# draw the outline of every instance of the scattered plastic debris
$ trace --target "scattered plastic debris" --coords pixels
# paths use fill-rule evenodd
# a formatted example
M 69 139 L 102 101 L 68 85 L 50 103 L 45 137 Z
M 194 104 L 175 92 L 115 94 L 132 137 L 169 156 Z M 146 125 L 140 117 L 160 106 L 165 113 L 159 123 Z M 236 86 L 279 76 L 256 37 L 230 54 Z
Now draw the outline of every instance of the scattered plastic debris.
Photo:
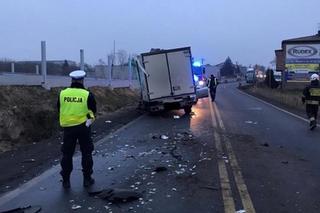
M 112 121 L 108 120 L 106 120 L 105 123 L 112 123 Z
M 36 162 L 36 160 L 32 158 L 33 159 L 27 159 L 22 162 L 24 163 L 31 163 Z
M 201 159 L 197 162 L 207 161 L 211 161 L 213 159 L 209 158 L 206 157 Z
M 170 139 L 169 138 L 169 137 L 165 135 L 161 135 L 161 137 L 160 138 L 164 140 Z
M 178 175 L 184 174 L 185 173 L 185 169 L 183 168 L 179 169 L 181 170 L 177 170 L 174 172 Z
M 246 124 L 252 124 L 257 125 L 259 123 L 257 122 L 249 121 L 245 121 Z
M 181 117 L 177 115 L 174 115 L 173 118 L 175 119 L 179 119 Z
M 239 210 L 237 211 L 235 212 L 237 213 L 246 213 L 246 210 Z
M 71 210 L 76 210 L 82 208 L 82 206 L 74 204 L 73 204 L 71 208 L 73 209 Z

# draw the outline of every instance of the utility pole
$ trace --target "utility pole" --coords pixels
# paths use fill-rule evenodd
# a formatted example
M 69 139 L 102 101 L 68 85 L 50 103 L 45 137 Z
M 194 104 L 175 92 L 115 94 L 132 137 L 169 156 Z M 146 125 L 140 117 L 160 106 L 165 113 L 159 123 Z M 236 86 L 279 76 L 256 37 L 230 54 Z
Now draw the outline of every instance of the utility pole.
M 114 65 L 116 54 L 116 42 L 114 39 L 113 50 L 113 58 L 112 65 Z
M 43 77 L 43 82 L 41 83 L 46 84 L 47 67 L 46 58 L 46 43 L 45 41 L 41 41 L 41 73 Z
M 82 49 L 80 49 L 80 69 L 84 71 L 84 50 Z

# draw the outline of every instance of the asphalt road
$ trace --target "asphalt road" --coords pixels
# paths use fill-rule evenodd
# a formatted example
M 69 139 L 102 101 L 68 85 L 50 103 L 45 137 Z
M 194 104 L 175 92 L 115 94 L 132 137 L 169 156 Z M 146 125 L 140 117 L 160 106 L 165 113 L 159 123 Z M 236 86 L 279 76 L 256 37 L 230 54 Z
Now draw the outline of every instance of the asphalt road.
M 0 212 L 6 209 L 29 205 L 40 205 L 44 212 L 184 212 L 234 212 L 243 210 L 250 212 L 320 212 L 320 189 L 319 185 L 320 173 L 319 153 L 320 149 L 319 130 L 312 132 L 308 130 L 306 121 L 246 95 L 236 89 L 235 84 L 223 84 L 218 87 L 216 101 L 212 103 L 208 98 L 201 99 L 193 108 L 194 115 L 185 116 L 182 111 L 173 111 L 154 116 L 144 115 L 96 143 L 94 175 L 97 183 L 89 190 L 94 191 L 103 188 L 111 188 L 128 189 L 141 193 L 140 200 L 124 203 L 115 203 L 90 196 L 83 187 L 79 154 L 74 158 L 75 166 L 71 182 L 71 190 L 65 191 L 61 186 L 58 166 L 52 168 L 18 188 L 0 197 Z M 72 206 L 79 208 L 72 211 Z

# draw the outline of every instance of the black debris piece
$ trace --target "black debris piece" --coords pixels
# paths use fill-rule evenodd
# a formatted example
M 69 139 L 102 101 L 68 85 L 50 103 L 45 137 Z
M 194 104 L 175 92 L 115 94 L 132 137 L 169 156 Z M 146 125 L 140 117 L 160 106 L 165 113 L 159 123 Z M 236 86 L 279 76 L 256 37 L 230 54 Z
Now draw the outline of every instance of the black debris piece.
M 104 200 L 108 200 L 109 202 L 116 203 L 124 203 L 133 201 L 137 200 L 142 197 L 142 194 L 129 189 L 104 189 L 102 190 L 89 192 L 89 195 L 98 197 L 99 198 Z
M 154 172 L 161 172 L 169 170 L 167 168 L 163 166 L 158 166 L 160 167 L 156 167 L 154 170 Z

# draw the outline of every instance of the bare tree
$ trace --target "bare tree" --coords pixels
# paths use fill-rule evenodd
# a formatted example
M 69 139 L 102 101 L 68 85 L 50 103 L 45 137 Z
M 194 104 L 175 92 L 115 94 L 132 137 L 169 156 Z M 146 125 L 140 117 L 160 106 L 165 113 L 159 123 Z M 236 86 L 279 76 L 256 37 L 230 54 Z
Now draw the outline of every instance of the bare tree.
M 119 63 L 120 65 L 124 65 L 128 59 L 128 55 L 126 51 L 122 49 L 120 50 L 118 50 L 117 54 Z
M 106 65 L 106 62 L 102 59 L 100 58 L 98 61 L 99 65 Z

